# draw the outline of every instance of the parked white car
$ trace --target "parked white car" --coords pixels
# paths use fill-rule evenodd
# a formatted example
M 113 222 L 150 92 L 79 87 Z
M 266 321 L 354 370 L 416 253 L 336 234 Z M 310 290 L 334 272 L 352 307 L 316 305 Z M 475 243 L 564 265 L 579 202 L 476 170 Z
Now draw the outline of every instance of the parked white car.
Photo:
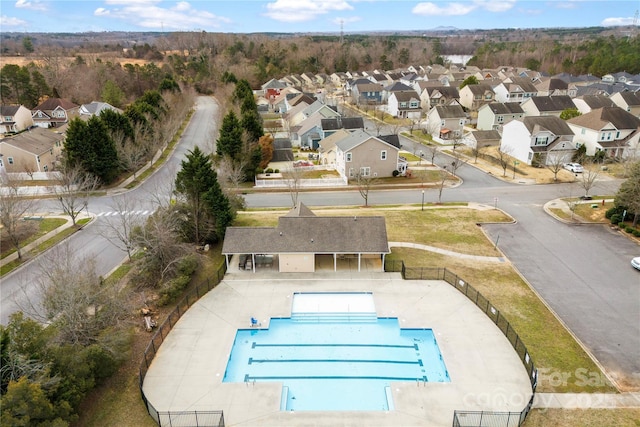
M 631 264 L 635 269 L 640 270 L 640 257 L 636 257 L 631 260 Z
M 563 166 L 563 168 L 570 171 L 574 173 L 582 173 L 583 171 L 583 166 L 578 163 L 565 163 Z

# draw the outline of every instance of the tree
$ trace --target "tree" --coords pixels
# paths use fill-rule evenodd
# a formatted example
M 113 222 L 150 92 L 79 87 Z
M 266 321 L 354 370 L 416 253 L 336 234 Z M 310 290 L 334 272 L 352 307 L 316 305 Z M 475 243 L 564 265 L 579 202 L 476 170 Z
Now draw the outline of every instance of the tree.
M 136 248 L 136 244 L 133 235 L 133 230 L 143 225 L 144 221 L 136 202 L 132 197 L 125 193 L 124 195 L 114 198 L 111 208 L 116 214 L 102 218 L 101 223 L 101 234 L 107 238 L 110 242 L 123 251 L 127 253 L 129 261 L 132 261 L 132 256 L 133 252 Z
M 47 396 L 39 383 L 31 382 L 25 377 L 21 377 L 19 380 L 10 382 L 6 393 L 2 399 L 2 412 L 1 417 L 3 425 L 20 426 L 47 427 L 63 427 L 69 425 L 68 421 L 58 416 L 56 408 Z
M 439 179 L 440 177 L 438 184 L 438 204 L 440 204 L 443 191 L 445 183 L 449 176 L 449 174 L 447 170 L 448 165 L 444 165 L 442 169 L 439 169 Z
M 633 226 L 636 227 L 640 218 L 640 161 L 636 161 L 631 167 L 629 172 L 629 176 L 626 181 L 623 182 L 615 196 L 614 203 L 616 207 L 628 210 L 628 213 L 634 215 Z
M 74 226 L 78 217 L 82 211 L 87 209 L 89 198 L 92 192 L 98 188 L 99 184 L 98 178 L 91 174 L 83 171 L 79 166 L 72 167 L 65 165 L 60 172 L 59 178 L 51 189 L 63 212 L 71 218 Z
M 105 102 L 115 107 L 120 108 L 122 107 L 126 98 L 125 94 L 116 83 L 112 80 L 107 80 L 105 83 L 101 92 L 101 99 Z
M 64 145 L 65 149 L 66 160 L 69 167 L 74 167 L 79 166 L 86 172 L 97 176 L 103 183 L 108 184 L 114 180 L 118 173 L 119 169 L 119 165 L 115 143 L 108 133 L 108 129 L 98 116 L 92 116 L 86 123 L 77 117 L 70 122 Z
M 262 136 L 258 141 L 258 144 L 260 148 L 261 152 L 261 159 L 259 167 L 265 169 L 271 161 L 273 157 L 274 148 L 273 144 L 274 140 L 272 134 Z
M 565 120 L 565 121 L 579 116 L 583 114 L 576 108 L 570 108 L 563 110 L 560 114 L 560 119 Z
M 196 146 L 193 150 L 188 152 L 185 159 L 181 163 L 182 168 L 177 175 L 175 185 L 177 193 L 185 197 L 191 211 L 191 220 L 193 221 L 194 235 L 194 240 L 196 244 L 200 244 L 201 240 L 202 224 L 205 219 L 206 213 L 204 209 L 204 203 L 203 196 L 214 184 L 217 180 L 210 159 Z
M 557 181 L 557 175 L 563 167 L 564 163 L 566 163 L 567 155 L 558 153 L 548 153 L 544 161 L 545 166 L 553 173 L 554 177 L 554 182 Z
M 598 170 L 597 165 L 592 164 L 588 164 L 583 166 L 583 172 L 581 175 L 580 185 L 585 191 L 585 196 L 583 197 L 588 197 L 590 189 L 595 185 L 595 182 L 599 174 Z
M 459 89 L 461 89 L 468 85 L 475 85 L 479 83 L 477 77 L 472 75 L 468 77 L 460 84 Z
M 451 160 L 449 169 L 454 177 L 456 176 L 456 172 L 460 167 L 466 163 L 460 156 L 459 153 L 454 152 L 454 153 Z
M 220 135 L 217 141 L 216 146 L 217 154 L 221 156 L 227 155 L 234 160 L 239 160 L 242 150 L 242 126 L 236 115 L 232 110 L 224 117 L 220 131 Z
M 0 224 L 3 226 L 2 231 L 11 244 L 16 250 L 19 259 L 22 259 L 22 253 L 23 239 L 32 234 L 37 226 L 31 221 L 24 221 L 23 217 L 35 208 L 35 201 L 24 194 L 16 181 L 9 181 L 0 192 Z
M 378 183 L 378 178 L 371 175 L 370 168 L 368 167 L 360 167 L 358 171 L 354 175 L 354 176 L 358 190 L 365 203 L 365 207 L 368 207 L 368 203 L 369 195 L 370 191 L 374 185 Z
M 497 147 L 497 154 L 498 158 L 497 159 L 499 164 L 503 170 L 503 177 L 506 176 L 506 171 L 511 161 L 511 157 L 510 155 L 514 150 L 514 146 L 505 145 L 501 145 L 503 146 Z

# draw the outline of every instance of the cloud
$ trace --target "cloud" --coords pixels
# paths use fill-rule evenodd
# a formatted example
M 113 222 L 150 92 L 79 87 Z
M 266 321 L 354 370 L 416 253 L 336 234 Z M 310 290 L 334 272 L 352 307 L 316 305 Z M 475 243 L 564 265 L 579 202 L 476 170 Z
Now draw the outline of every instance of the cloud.
M 38 0 L 33 1 L 23 0 L 17 0 L 14 7 L 19 8 L 32 10 L 39 11 L 46 11 L 47 9 L 47 5 Z
M 601 23 L 602 26 L 629 26 L 634 24 L 634 18 L 632 17 L 622 17 L 618 18 L 612 17 L 613 18 L 608 18 L 604 19 Z
M 353 10 L 353 7 L 344 0 L 277 0 L 273 3 L 267 3 L 267 11 L 264 15 L 275 20 L 283 22 L 303 22 L 315 19 L 320 15 L 335 11 Z
M 444 6 L 439 6 L 431 2 L 424 3 L 418 3 L 412 10 L 413 14 L 425 16 L 454 16 L 465 15 L 476 9 L 478 7 L 473 4 L 449 3 Z
M 140 27 L 155 29 L 186 30 L 217 28 L 224 24 L 232 23 L 230 19 L 216 15 L 207 11 L 194 9 L 188 1 L 178 1 L 173 7 L 165 8 L 159 6 L 160 0 L 106 0 L 105 4 L 112 7 L 108 9 L 101 7 L 94 10 L 94 16 L 107 17 L 124 21 Z
M 5 15 L 1 15 L 3 16 L 0 16 L 0 26 L 5 27 L 19 27 L 23 26 L 27 24 L 27 22 L 18 18 L 13 17 L 9 17 Z
M 457 16 L 466 15 L 477 9 L 483 9 L 487 11 L 497 13 L 504 12 L 513 8 L 516 4 L 516 0 L 472 0 L 474 1 L 461 3 L 459 2 L 441 3 L 437 4 L 433 2 L 428 2 L 418 3 L 412 10 L 413 14 L 425 16 Z

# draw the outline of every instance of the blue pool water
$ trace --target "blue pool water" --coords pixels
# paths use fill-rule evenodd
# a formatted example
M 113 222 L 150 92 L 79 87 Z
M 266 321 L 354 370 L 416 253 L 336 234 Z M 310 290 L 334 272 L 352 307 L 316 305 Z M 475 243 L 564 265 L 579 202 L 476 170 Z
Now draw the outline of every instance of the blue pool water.
M 321 320 L 281 318 L 271 319 L 268 329 L 238 329 L 223 382 L 250 382 L 275 381 L 283 383 L 281 410 L 311 410 L 328 411 L 351 410 L 386 410 L 393 409 L 389 387 L 393 381 L 405 381 L 450 382 L 449 377 L 433 333 L 431 329 L 400 329 L 397 318 L 372 318 L 340 319 L 336 316 Z

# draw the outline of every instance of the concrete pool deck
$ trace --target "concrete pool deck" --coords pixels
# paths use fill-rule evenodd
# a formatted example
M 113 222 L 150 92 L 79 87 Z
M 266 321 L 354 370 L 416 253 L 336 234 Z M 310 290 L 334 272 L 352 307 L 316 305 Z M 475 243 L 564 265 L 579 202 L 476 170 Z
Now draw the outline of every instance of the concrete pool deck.
M 146 397 L 158 411 L 202 411 L 223 410 L 226 426 L 361 426 L 451 426 L 454 410 L 522 411 L 532 395 L 527 373 L 512 347 L 497 327 L 472 302 L 444 281 L 403 280 L 399 273 L 341 271 L 321 273 L 266 273 L 230 272 L 217 287 L 204 296 L 185 313 L 165 339 L 147 373 L 143 387 Z M 268 328 L 270 317 L 290 317 L 292 297 L 295 292 L 372 292 L 378 317 L 398 317 L 401 328 L 432 328 L 451 379 L 450 383 L 391 382 L 394 411 L 280 412 L 281 383 L 221 383 L 237 329 L 249 329 L 251 316 L 257 318 L 263 328 Z

